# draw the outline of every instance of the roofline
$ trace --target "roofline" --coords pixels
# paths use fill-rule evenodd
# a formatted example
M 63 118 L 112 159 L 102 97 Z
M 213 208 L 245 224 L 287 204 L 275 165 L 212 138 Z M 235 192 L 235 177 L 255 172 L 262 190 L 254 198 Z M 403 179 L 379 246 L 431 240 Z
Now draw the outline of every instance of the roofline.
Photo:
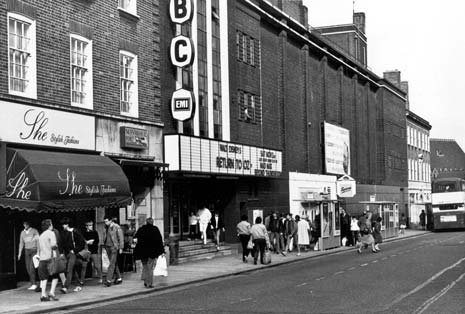
M 407 114 L 407 119 L 409 119 L 419 124 L 425 128 L 429 130 L 433 129 L 432 128 L 431 124 L 425 119 L 421 117 L 413 112 L 409 110 L 407 110 L 406 116 Z

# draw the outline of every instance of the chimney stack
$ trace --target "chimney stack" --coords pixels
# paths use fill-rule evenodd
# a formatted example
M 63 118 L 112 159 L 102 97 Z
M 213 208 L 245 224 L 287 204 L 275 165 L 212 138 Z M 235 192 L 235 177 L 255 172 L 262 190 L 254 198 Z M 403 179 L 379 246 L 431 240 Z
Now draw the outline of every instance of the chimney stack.
M 396 69 L 397 70 L 388 71 L 384 72 L 383 75 L 384 79 L 388 81 L 394 85 L 399 88 L 401 88 L 401 73 L 400 71 Z
M 365 33 L 365 13 L 361 12 L 354 12 L 353 15 L 353 23 L 364 35 Z

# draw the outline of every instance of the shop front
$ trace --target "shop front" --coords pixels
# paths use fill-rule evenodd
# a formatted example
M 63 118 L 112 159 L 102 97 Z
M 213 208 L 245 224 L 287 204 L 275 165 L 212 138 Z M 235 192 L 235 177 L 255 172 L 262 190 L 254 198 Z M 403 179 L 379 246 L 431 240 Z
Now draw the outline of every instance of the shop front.
M 237 242 L 236 226 L 242 214 L 247 214 L 252 222 L 253 213 L 261 212 L 264 216 L 281 203 L 283 209 L 287 205 L 279 199 L 281 194 L 279 192 L 273 193 L 274 186 L 279 185 L 282 168 L 282 153 L 275 150 L 228 142 L 175 134 L 177 135 L 164 135 L 164 142 L 165 162 L 169 163 L 169 171 L 166 177 L 165 189 L 166 214 L 168 218 L 166 224 L 170 237 L 179 240 L 186 239 L 189 235 L 189 215 L 196 212 L 204 206 L 217 213 L 224 222 L 226 230 L 224 240 L 228 242 Z
M 18 243 L 23 221 L 27 220 L 40 232 L 40 224 L 43 219 L 52 219 L 54 226 L 60 228 L 59 222 L 65 216 L 69 217 L 77 227 L 83 227 L 86 221 L 102 219 L 105 214 L 115 215 L 131 201 L 131 193 L 127 177 L 119 165 L 109 158 L 96 153 L 95 148 L 95 118 L 91 116 L 1 101 L 1 105 L 8 114 L 0 116 L 0 202 L 0 239 L 3 243 L 0 247 L 0 289 L 15 288 L 18 281 L 28 280 L 23 260 L 18 261 Z
M 336 176 L 289 172 L 289 193 L 290 211 L 294 216 L 298 215 L 302 218 L 308 218 L 315 228 L 318 235 L 318 250 L 324 250 L 340 246 L 340 237 L 341 233 L 340 222 L 340 204 L 337 198 L 336 191 Z

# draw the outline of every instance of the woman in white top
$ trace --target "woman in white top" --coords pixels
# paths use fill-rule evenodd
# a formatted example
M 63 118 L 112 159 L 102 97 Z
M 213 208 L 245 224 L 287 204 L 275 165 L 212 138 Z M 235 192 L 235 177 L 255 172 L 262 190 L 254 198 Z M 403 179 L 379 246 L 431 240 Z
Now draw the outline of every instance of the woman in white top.
M 351 221 L 350 229 L 352 233 L 352 241 L 353 241 L 352 245 L 356 245 L 359 240 L 360 235 L 359 234 L 360 228 L 358 224 L 358 220 L 356 217 L 352 216 Z
M 46 219 L 42 221 L 42 229 L 43 231 L 39 238 L 39 254 L 40 260 L 38 270 L 39 277 L 40 281 L 41 293 L 40 301 L 58 301 L 58 299 L 55 295 L 55 291 L 58 281 L 58 275 L 50 276 L 48 269 L 48 265 L 53 255 L 53 254 L 57 254 L 55 250 L 57 247 L 57 241 L 56 236 L 53 230 L 53 227 L 51 219 Z M 47 296 L 46 289 L 48 278 L 52 278 L 51 288 L 49 293 Z
M 300 256 L 300 252 L 301 246 L 309 246 L 310 244 L 309 231 L 310 233 L 310 227 L 308 223 L 305 219 L 301 219 L 297 214 L 294 219 L 297 221 L 297 247 L 298 251 L 297 255 Z

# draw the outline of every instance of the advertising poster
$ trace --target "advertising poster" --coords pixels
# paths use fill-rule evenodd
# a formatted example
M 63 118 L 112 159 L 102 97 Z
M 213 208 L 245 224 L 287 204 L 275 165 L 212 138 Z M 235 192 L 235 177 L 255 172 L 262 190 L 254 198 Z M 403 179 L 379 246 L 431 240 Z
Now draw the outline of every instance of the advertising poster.
M 329 209 L 328 203 L 323 203 L 323 218 L 322 227 L 323 233 L 322 231 L 323 237 L 324 238 L 326 238 L 330 236 L 330 229 L 332 226 L 332 222 L 330 226 L 330 222 Z M 332 216 L 331 219 L 332 221 Z
M 324 140 L 325 162 L 326 173 L 345 175 L 350 175 L 350 137 L 349 130 L 347 129 L 324 122 Z
M 340 207 L 339 203 L 336 203 L 335 206 L 335 215 L 334 213 L 335 219 L 335 228 L 334 235 L 336 236 L 340 235 L 341 223 L 340 211 Z

